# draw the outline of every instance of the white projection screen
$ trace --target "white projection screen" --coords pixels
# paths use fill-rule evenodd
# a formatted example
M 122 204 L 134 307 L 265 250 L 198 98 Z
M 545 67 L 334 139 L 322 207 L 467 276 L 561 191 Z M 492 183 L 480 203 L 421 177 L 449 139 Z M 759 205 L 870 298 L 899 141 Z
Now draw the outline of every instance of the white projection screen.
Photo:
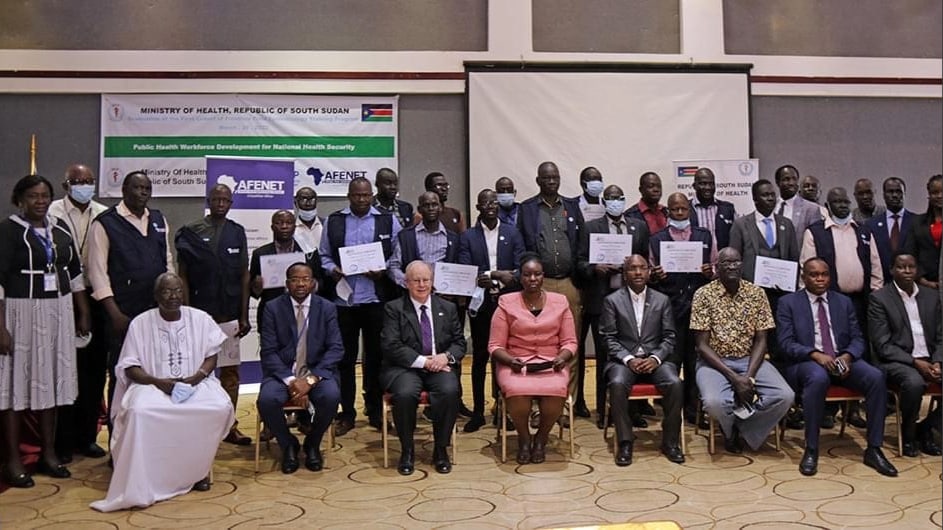
M 561 173 L 561 195 L 575 196 L 580 193 L 578 174 L 586 166 L 596 166 L 607 184 L 620 184 L 630 206 L 639 200 L 638 181 L 642 173 L 655 170 L 663 181 L 663 202 L 676 187 L 672 161 L 745 159 L 751 156 L 749 65 L 726 65 L 695 67 L 684 65 L 659 65 L 648 68 L 573 66 L 558 67 L 541 65 L 531 67 L 466 64 L 469 156 L 469 200 L 473 218 L 478 190 L 494 187 L 495 179 L 505 175 L 515 180 L 518 202 L 537 193 L 536 168 L 542 161 L 555 161 Z

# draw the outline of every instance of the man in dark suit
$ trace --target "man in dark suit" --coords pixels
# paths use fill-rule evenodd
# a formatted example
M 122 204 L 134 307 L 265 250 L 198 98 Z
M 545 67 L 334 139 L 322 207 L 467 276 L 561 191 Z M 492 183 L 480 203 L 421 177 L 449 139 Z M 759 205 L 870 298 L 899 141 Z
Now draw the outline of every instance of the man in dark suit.
M 779 189 L 780 199 L 775 206 L 776 214 L 783 216 L 791 221 L 795 230 L 795 236 L 797 245 L 801 246 L 803 234 L 808 226 L 822 219 L 822 211 L 818 205 L 805 199 L 798 194 L 800 176 L 798 171 L 793 165 L 785 165 L 778 168 L 774 173 L 776 185 Z
M 466 343 L 455 305 L 432 294 L 432 270 L 425 262 L 415 261 L 406 266 L 407 295 L 385 304 L 381 340 L 383 347 L 383 369 L 381 373 L 381 384 L 392 395 L 393 417 L 401 447 L 398 471 L 401 475 L 411 475 L 414 470 L 414 448 L 413 437 L 420 394 L 423 390 L 428 391 L 434 435 L 433 464 L 438 473 L 450 473 L 451 467 L 447 446 L 457 417 L 459 404 L 459 386 L 455 371 L 466 350 Z
M 305 466 L 312 471 L 321 471 L 323 463 L 319 447 L 324 433 L 333 421 L 341 397 L 336 369 L 344 354 L 335 306 L 313 293 L 318 285 L 310 266 L 305 263 L 296 263 L 289 267 L 286 274 L 286 285 L 288 292 L 274 299 L 265 307 L 260 328 L 260 354 L 263 376 L 257 403 L 260 416 L 277 440 L 283 452 L 282 472 L 288 474 L 297 470 L 299 444 L 288 428 L 282 407 L 290 400 L 292 404 L 314 409 L 310 430 L 304 440 Z
M 250 284 L 250 296 L 259 299 L 257 311 L 257 329 L 261 329 L 265 305 L 285 292 L 283 285 L 264 287 L 261 272 L 261 257 L 269 255 L 288 253 L 304 253 L 304 250 L 294 238 L 294 234 L 296 227 L 294 214 L 287 210 L 278 210 L 272 215 L 271 226 L 273 241 L 257 248 L 252 253 L 249 266 Z M 313 272 L 313 276 L 318 283 L 321 278 L 321 271 L 320 260 L 317 250 L 306 256 L 310 256 L 306 260 Z
M 474 432 L 484 425 L 485 390 L 485 377 L 490 356 L 487 348 L 490 335 L 491 319 L 497 306 L 497 299 L 500 294 L 516 290 L 519 284 L 516 274 L 524 249 L 523 239 L 515 226 L 500 221 L 498 217 L 498 204 L 494 190 L 486 189 L 478 193 L 476 209 L 479 213 L 478 222 L 463 233 L 460 242 L 459 263 L 477 266 L 479 271 L 478 286 L 482 291 L 479 306 L 474 296 L 469 305 L 469 310 L 473 357 L 472 374 L 473 412 L 470 420 L 464 427 L 464 432 Z
M 732 203 L 715 198 L 716 184 L 714 175 L 711 169 L 706 167 L 701 167 L 695 172 L 693 186 L 696 195 L 691 202 L 690 217 L 692 226 L 707 229 L 712 235 L 714 239 L 713 247 L 716 251 L 729 245 L 731 228 L 736 217 L 735 207 Z
M 609 396 L 618 444 L 615 462 L 617 466 L 628 466 L 632 460 L 634 435 L 628 409 L 628 397 L 634 383 L 638 381 L 650 381 L 656 385 L 662 396 L 664 415 L 661 450 L 670 461 L 681 464 L 686 460 L 679 446 L 683 386 L 678 376 L 678 365 L 674 353 L 675 328 L 669 299 L 664 295 L 647 287 L 650 271 L 647 259 L 640 255 L 625 257 L 622 274 L 626 287 L 618 290 L 605 298 L 599 328 L 607 344 L 609 360 L 606 370 Z
M 889 177 L 883 183 L 883 193 L 886 209 L 870 218 L 867 224 L 878 250 L 880 258 L 884 283 L 892 282 L 891 269 L 891 263 L 894 255 L 900 250 L 906 236 L 909 232 L 915 214 L 904 207 L 905 183 L 898 177 Z
M 942 450 L 933 440 L 931 427 L 939 428 L 940 417 L 938 413 L 929 415 L 923 422 L 917 423 L 922 396 L 930 382 L 940 383 L 943 358 L 943 325 L 940 300 L 936 291 L 916 286 L 917 267 L 915 258 L 908 254 L 897 254 L 892 265 L 892 282 L 871 294 L 869 308 L 869 333 L 873 353 L 879 366 L 885 373 L 888 385 L 899 389 L 904 456 L 917 457 L 918 449 L 928 455 L 939 456 Z
M 518 228 L 523 238 L 526 251 L 539 254 L 544 267 L 544 289 L 566 296 L 574 320 L 575 329 L 580 330 L 582 307 L 577 265 L 581 232 L 585 229 L 578 199 L 559 196 L 560 176 L 556 163 L 547 161 L 538 165 L 536 182 L 540 190 L 538 194 L 521 203 L 518 216 Z M 582 399 L 578 394 L 577 356 L 572 356 L 570 363 L 568 391 L 577 403 Z M 576 407 L 575 413 L 582 417 L 590 417 L 584 401 L 582 408 Z M 565 414 L 560 418 L 565 426 L 569 417 Z
M 497 195 L 498 208 L 498 216 L 502 223 L 505 223 L 516 227 L 520 203 L 516 202 L 516 191 L 514 181 L 510 178 L 505 176 L 497 179 L 495 183 L 495 191 Z
M 858 322 L 854 305 L 847 296 L 830 290 L 830 267 L 823 259 L 814 257 L 804 262 L 802 276 L 806 288 L 781 298 L 777 310 L 778 339 L 785 364 L 784 376 L 801 399 L 803 408 L 806 448 L 798 469 L 804 475 L 811 476 L 817 473 L 819 431 L 825 412 L 825 397 L 829 387 L 833 383 L 855 390 L 865 396 L 867 409 L 867 448 L 864 453 L 864 464 L 887 476 L 897 476 L 897 471 L 882 453 L 886 408 L 886 385 L 883 373 L 864 360 L 865 340 Z
M 697 356 L 694 346 L 694 337 L 689 328 L 692 301 L 695 292 L 713 278 L 713 264 L 716 260 L 717 251 L 712 245 L 712 234 L 705 229 L 694 226 L 690 219 L 688 199 L 682 193 L 677 192 L 670 195 L 667 202 L 669 213 L 669 226 L 652 236 L 650 246 L 652 287 L 670 299 L 676 327 L 675 356 L 682 365 L 684 373 L 685 418 L 690 423 L 695 424 L 698 395 L 695 375 Z M 674 272 L 666 273 L 662 264 L 661 244 L 674 241 L 701 242 L 701 267 L 699 272 Z
M 397 173 L 393 170 L 389 168 L 381 168 L 376 173 L 375 180 L 376 194 L 373 201 L 372 206 L 381 212 L 390 214 L 397 218 L 400 223 L 402 228 L 407 228 L 413 224 L 413 206 L 409 203 L 397 198 L 398 192 L 399 179 Z
M 603 191 L 603 202 L 607 213 L 601 218 L 586 223 L 586 228 L 581 235 L 580 251 L 577 266 L 584 287 L 582 292 L 583 298 L 584 316 L 588 321 L 592 330 L 596 357 L 596 392 L 597 426 L 604 429 L 606 395 L 605 376 L 607 356 L 606 343 L 599 332 L 599 324 L 604 298 L 623 286 L 622 264 L 613 264 L 591 263 L 589 253 L 589 234 L 624 234 L 632 237 L 632 254 L 647 256 L 649 247 L 649 232 L 645 222 L 625 215 L 625 197 L 622 189 L 616 185 L 610 185 Z M 585 367 L 585 355 L 581 353 L 578 365 L 579 378 L 578 385 L 580 396 L 583 392 Z

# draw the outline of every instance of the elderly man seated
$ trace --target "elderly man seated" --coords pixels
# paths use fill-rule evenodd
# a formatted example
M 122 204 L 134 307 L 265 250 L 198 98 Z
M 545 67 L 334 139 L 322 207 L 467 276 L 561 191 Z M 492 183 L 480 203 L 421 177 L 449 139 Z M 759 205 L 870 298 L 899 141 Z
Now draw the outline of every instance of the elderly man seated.
M 230 400 L 213 373 L 225 335 L 206 312 L 183 306 L 183 282 L 174 273 L 163 273 L 155 281 L 155 296 L 159 307 L 144 312 L 131 322 L 116 368 L 117 385 L 111 412 L 113 424 L 111 446 L 114 468 L 106 499 L 91 503 L 91 508 L 105 512 L 145 506 L 197 489 L 202 492 L 210 488 L 207 477 L 220 442 L 227 434 L 234 420 L 234 411 Z

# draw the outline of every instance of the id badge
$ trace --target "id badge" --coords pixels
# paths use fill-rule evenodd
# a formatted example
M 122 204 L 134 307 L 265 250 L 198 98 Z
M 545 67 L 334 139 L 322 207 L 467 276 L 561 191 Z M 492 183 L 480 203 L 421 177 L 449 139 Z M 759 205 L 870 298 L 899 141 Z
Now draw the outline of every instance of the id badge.
M 44 290 L 48 292 L 58 291 L 57 280 L 57 273 L 45 273 L 43 276 L 44 286 Z

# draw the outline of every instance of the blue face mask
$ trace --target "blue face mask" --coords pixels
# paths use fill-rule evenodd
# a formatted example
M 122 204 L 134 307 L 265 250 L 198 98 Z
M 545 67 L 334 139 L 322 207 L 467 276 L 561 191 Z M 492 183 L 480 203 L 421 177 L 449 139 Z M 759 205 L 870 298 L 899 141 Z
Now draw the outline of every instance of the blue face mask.
M 317 208 L 310 210 L 304 210 L 298 209 L 297 215 L 302 221 L 306 222 L 310 222 L 314 220 L 317 216 Z
M 831 217 L 834 222 L 839 225 L 845 225 L 849 223 L 852 219 L 853 218 L 852 214 L 850 214 L 843 218 L 839 218 L 835 217 L 832 213 Z
M 497 201 L 500 206 L 506 209 L 511 208 L 515 201 L 515 193 L 497 193 Z
M 194 386 L 181 382 L 176 382 L 172 389 L 171 397 L 172 403 L 180 403 L 184 402 L 192 396 L 196 389 Z
M 81 204 L 88 204 L 93 198 L 95 191 L 95 184 L 77 184 L 75 185 L 70 185 L 68 192 L 71 198 Z
M 687 229 L 690 225 L 690 219 L 681 220 L 677 220 L 669 218 L 668 221 L 669 226 L 676 228 L 674 229 L 682 230 Z
M 606 210 L 606 213 L 613 217 L 619 216 L 625 211 L 625 207 L 626 203 L 625 199 L 618 199 L 608 200 L 602 199 Z
M 593 197 L 599 197 L 602 193 L 604 189 L 604 185 L 601 180 L 597 181 L 597 180 L 585 182 L 586 192 L 589 195 Z

